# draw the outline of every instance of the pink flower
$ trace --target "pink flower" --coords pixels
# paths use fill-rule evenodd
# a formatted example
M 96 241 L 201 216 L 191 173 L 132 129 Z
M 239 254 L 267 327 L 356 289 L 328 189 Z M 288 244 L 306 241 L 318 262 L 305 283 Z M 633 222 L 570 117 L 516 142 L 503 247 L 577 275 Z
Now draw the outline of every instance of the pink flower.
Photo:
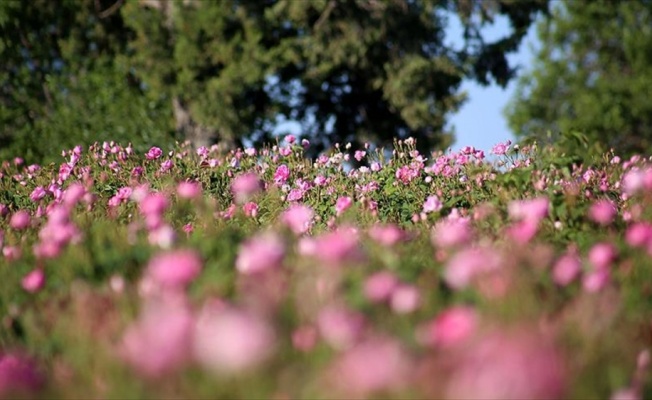
M 380 244 L 386 246 L 392 246 L 404 239 L 405 239 L 406 235 L 404 231 L 396 225 L 392 224 L 376 224 L 369 229 L 368 233 L 371 238 Z
M 292 202 L 298 201 L 302 199 L 303 197 L 303 192 L 301 189 L 293 188 L 295 189 L 291 189 L 287 196 L 287 201 Z
M 508 213 L 511 218 L 517 220 L 540 221 L 548 215 L 549 209 L 549 199 L 545 197 L 539 197 L 539 198 L 524 200 L 516 200 L 511 202 L 508 206 Z
M 444 279 L 447 284 L 454 289 L 461 289 L 470 285 L 476 276 L 497 270 L 501 264 L 501 259 L 500 255 L 490 248 L 482 247 L 464 249 L 457 253 L 447 264 L 444 271 Z
M 593 221 L 599 224 L 604 225 L 608 225 L 613 222 L 614 219 L 617 214 L 616 208 L 612 202 L 608 200 L 601 200 L 596 202 L 590 207 L 589 212 L 589 218 Z
M 243 210 L 246 216 L 255 218 L 258 214 L 258 205 L 254 202 L 248 202 L 243 206 Z
M 354 158 L 359 162 L 365 157 L 366 153 L 365 151 L 357 150 L 354 154 Z
M 492 149 L 492 154 L 497 155 L 505 155 L 508 150 L 510 145 L 512 144 L 511 140 L 507 140 L 506 142 L 496 144 Z
M 305 233 L 310 229 L 314 215 L 313 210 L 309 207 L 301 204 L 297 204 L 289 207 L 281 216 L 281 221 L 290 228 L 294 234 L 299 235 Z
M 268 359 L 273 353 L 275 346 L 275 336 L 274 332 L 267 322 L 248 312 L 230 308 L 218 310 L 206 305 L 199 315 L 194 337 L 195 341 L 194 350 L 195 357 L 203 367 L 220 374 L 234 374 L 241 373 L 256 367 Z
M 274 177 L 274 182 L 279 185 L 285 183 L 288 179 L 290 175 L 290 170 L 287 165 L 283 164 L 278 167 L 275 172 Z
M 38 186 L 32 191 L 30 195 L 30 199 L 34 202 L 36 202 L 40 200 L 46 196 L 47 192 L 42 186 Z
M 166 305 L 160 304 L 146 311 L 143 316 L 127 329 L 122 340 L 120 352 L 123 358 L 142 375 L 148 378 L 156 378 L 179 370 L 188 362 L 191 348 L 194 320 L 190 312 L 183 307 L 176 305 Z
M 389 300 L 390 297 L 395 288 L 399 285 L 399 280 L 394 274 L 388 271 L 382 271 L 374 274 L 367 278 L 364 283 L 364 293 L 366 298 L 373 303 L 380 303 Z
M 531 219 L 524 219 L 514 224 L 507 229 L 506 232 L 509 237 L 516 242 L 520 244 L 525 244 L 532 240 L 538 231 L 539 227 L 539 222 L 535 220 Z
M 304 352 L 308 352 L 312 350 L 315 346 L 317 342 L 318 337 L 318 333 L 315 327 L 310 325 L 297 328 L 292 334 L 292 343 L 294 348 L 300 351 Z
M 596 243 L 589 251 L 588 258 L 592 265 L 597 269 L 605 269 L 609 267 L 616 257 L 616 251 L 612 244 L 602 242 L 604 243 Z
M 553 275 L 553 280 L 557 285 L 566 286 L 574 281 L 581 273 L 581 261 L 575 254 L 565 254 L 554 265 L 552 273 Z
M 336 359 L 330 369 L 330 377 L 336 388 L 350 398 L 367 397 L 377 393 L 401 389 L 407 387 L 413 365 L 407 354 L 398 341 L 387 338 L 371 338 L 356 345 Z
M 449 248 L 467 244 L 472 239 L 473 234 L 469 226 L 468 220 L 464 219 L 446 219 L 437 223 L 432 230 L 431 235 L 431 242 L 436 246 L 444 248 Z
M 285 141 L 290 144 L 291 144 L 295 143 L 296 139 L 296 137 L 292 135 L 288 135 L 285 137 Z
M 252 237 L 240 246 L 236 262 L 236 269 L 243 274 L 254 274 L 281 267 L 285 254 L 285 245 L 279 236 L 271 232 L 267 232 Z
M 455 359 L 457 364 L 448 382 L 444 397 L 451 399 L 531 399 L 535 398 L 548 399 L 563 399 L 566 387 L 566 373 L 562 356 L 550 340 L 532 332 L 498 332 L 485 335 L 473 345 L 465 347 Z
M 82 184 L 78 182 L 75 182 L 68 186 L 64 194 L 63 201 L 64 204 L 70 207 L 74 206 L 76 204 L 81 201 L 85 194 L 86 194 L 86 190 Z
M 39 291 L 44 287 L 46 279 L 45 274 L 43 270 L 39 268 L 33 270 L 25 276 L 23 278 L 21 282 L 22 288 L 26 291 L 30 293 L 35 293 Z
M 262 190 L 262 184 L 258 175 L 251 173 L 246 173 L 236 177 L 233 181 L 231 186 L 231 190 L 235 198 L 236 203 L 241 204 L 245 202 L 257 193 Z
M 332 348 L 340 350 L 351 347 L 361 337 L 365 325 L 365 321 L 363 315 L 357 312 L 336 306 L 331 306 L 320 311 L 317 320 L 317 326 L 321 336 Z
M 416 287 L 412 285 L 400 284 L 392 291 L 390 302 L 391 310 L 398 314 L 406 314 L 414 312 L 420 305 L 421 301 L 420 293 Z
M 24 210 L 20 210 L 13 214 L 10 220 L 9 225 L 12 229 L 17 230 L 22 230 L 28 228 L 30 224 L 30 216 L 28 212 Z
M 200 183 L 184 181 L 179 183 L 177 187 L 177 193 L 180 198 L 189 199 L 193 199 L 201 196 L 202 191 Z
M 426 213 L 436 212 L 441 210 L 443 206 L 438 196 L 434 195 L 432 195 L 427 198 L 423 205 L 423 212 Z
M 646 222 L 639 222 L 631 225 L 627 230 L 625 236 L 626 241 L 630 246 L 635 247 L 643 246 L 647 244 L 652 238 L 652 225 Z
M 335 209 L 338 216 L 340 215 L 349 208 L 350 208 L 353 203 L 352 197 L 344 196 L 343 197 L 339 197 L 336 202 Z
M 478 315 L 474 309 L 466 306 L 453 306 L 440 313 L 435 319 L 419 331 L 418 338 L 421 343 L 428 346 L 436 346 L 444 348 L 448 348 L 456 346 L 465 342 L 471 337 L 476 330 L 478 325 Z
M 148 160 L 152 160 L 160 158 L 163 153 L 161 149 L 157 147 L 153 147 L 149 149 L 149 150 L 145 155 L 146 159 Z
M 202 261 L 199 255 L 196 251 L 188 249 L 182 249 L 160 253 L 153 257 L 148 264 L 146 272 L 147 276 L 151 278 L 163 287 L 175 289 L 178 288 L 184 288 L 188 285 L 200 274 L 202 267 Z
M 363 253 L 359 246 L 358 238 L 356 234 L 341 228 L 335 231 L 324 233 L 316 238 L 311 239 L 313 246 L 305 246 L 310 248 L 310 254 L 315 256 L 321 261 L 329 266 L 336 267 L 348 262 L 355 262 L 363 259 Z
M 582 281 L 582 286 L 585 292 L 590 293 L 595 293 L 600 291 L 610 283 L 611 279 L 611 274 L 610 270 L 606 269 L 593 269 L 584 275 Z
M 5 398 L 11 398 L 19 394 L 25 394 L 25 392 L 32 392 L 41 389 L 45 383 L 45 378 L 39 371 L 35 362 L 31 359 L 18 353 L 0 353 L 0 397 Z
M 142 214 L 146 216 L 158 216 L 162 215 L 167 208 L 169 203 L 167 198 L 164 194 L 160 193 L 151 193 L 144 198 L 140 202 L 139 207 Z
M 22 254 L 20 247 L 16 246 L 6 246 L 1 249 L 3 250 L 2 251 L 3 255 L 7 261 L 12 261 L 16 260 L 20 258 Z

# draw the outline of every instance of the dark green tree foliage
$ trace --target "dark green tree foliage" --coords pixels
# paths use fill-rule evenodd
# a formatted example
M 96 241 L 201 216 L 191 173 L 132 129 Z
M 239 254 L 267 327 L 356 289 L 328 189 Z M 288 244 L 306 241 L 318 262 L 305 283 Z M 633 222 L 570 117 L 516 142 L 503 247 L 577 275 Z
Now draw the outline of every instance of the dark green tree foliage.
M 537 53 L 534 68 L 520 79 L 516 95 L 506 111 L 511 129 L 518 135 L 528 136 L 547 141 L 560 141 L 572 151 L 583 150 L 590 147 L 615 148 L 619 153 L 646 152 L 652 151 L 652 103 L 649 98 L 652 91 L 652 1 L 578 1 L 560 2 L 553 10 L 549 18 L 543 19 L 538 25 L 538 36 L 542 46 Z M 576 131 L 582 132 L 584 136 L 578 136 Z
M 118 56 L 125 54 L 127 45 L 133 34 L 126 26 L 113 0 L 50 0 L 16 1 L 0 1 L 0 122 L 0 154 L 4 159 L 18 155 L 25 156 L 30 161 L 53 161 L 63 148 L 106 140 L 133 141 L 143 149 L 146 142 L 172 141 L 171 113 L 169 102 L 162 99 L 149 99 L 144 96 L 137 78 L 129 70 L 128 65 L 119 63 Z
M 314 151 L 332 143 L 348 141 L 386 143 L 396 136 L 418 138 L 422 150 L 449 145 L 453 136 L 446 126 L 447 117 L 458 109 L 466 97 L 459 89 L 463 79 L 472 78 L 483 84 L 497 83 L 504 86 L 514 75 L 514 69 L 507 63 L 506 54 L 515 50 L 538 12 L 547 11 L 547 0 L 510 1 L 372 0 L 345 1 L 327 0 L 304 1 L 286 0 L 178 0 L 39 0 L 0 2 L 0 124 L 0 141 L 5 153 L 31 151 L 35 159 L 70 143 L 129 138 L 137 144 L 159 144 L 172 138 L 172 131 L 200 146 L 219 141 L 239 145 L 245 138 L 259 143 L 270 139 L 273 128 L 281 120 L 301 121 L 305 137 L 314 141 Z M 513 28 L 509 36 L 489 43 L 483 39 L 483 28 L 501 15 L 508 18 Z M 452 47 L 444 32 L 457 13 L 464 24 L 463 46 Z
M 175 114 L 190 115 L 194 128 L 205 127 L 198 135 L 237 141 L 247 134 L 257 141 L 268 139 L 276 120 L 299 120 L 306 134 L 319 147 L 335 142 L 367 140 L 386 143 L 394 137 L 416 136 L 424 148 L 451 144 L 451 133 L 445 130 L 447 116 L 458 109 L 466 97 L 459 89 L 463 79 L 471 77 L 484 84 L 494 81 L 503 86 L 514 76 L 514 69 L 507 64 L 506 54 L 515 50 L 538 12 L 548 10 L 546 1 L 521 1 L 453 2 L 420 0 L 360 1 L 200 1 L 168 2 L 152 0 L 138 3 L 129 3 L 123 10 L 127 23 L 138 35 L 132 46 L 136 68 L 148 83 L 176 98 Z M 507 16 L 514 29 L 509 36 L 488 44 L 483 40 L 482 27 L 498 16 Z M 462 17 L 465 28 L 464 47 L 455 49 L 445 45 L 445 30 L 455 12 Z

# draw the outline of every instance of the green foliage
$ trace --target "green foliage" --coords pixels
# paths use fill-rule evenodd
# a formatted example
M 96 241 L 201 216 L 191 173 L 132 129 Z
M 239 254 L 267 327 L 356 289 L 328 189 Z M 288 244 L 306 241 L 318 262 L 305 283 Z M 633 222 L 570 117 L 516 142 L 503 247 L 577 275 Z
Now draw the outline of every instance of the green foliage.
M 652 85 L 652 1 L 570 1 L 558 3 L 549 17 L 538 23 L 538 36 L 542 46 L 538 51 L 533 69 L 520 78 L 517 92 L 506 111 L 512 131 L 521 136 L 533 136 L 545 142 L 556 142 L 560 148 L 576 153 L 584 153 L 591 146 L 603 151 L 614 148 L 620 153 L 646 152 L 652 149 L 652 104 L 649 100 Z M 567 136 L 572 130 L 586 133 L 586 142 L 569 140 Z

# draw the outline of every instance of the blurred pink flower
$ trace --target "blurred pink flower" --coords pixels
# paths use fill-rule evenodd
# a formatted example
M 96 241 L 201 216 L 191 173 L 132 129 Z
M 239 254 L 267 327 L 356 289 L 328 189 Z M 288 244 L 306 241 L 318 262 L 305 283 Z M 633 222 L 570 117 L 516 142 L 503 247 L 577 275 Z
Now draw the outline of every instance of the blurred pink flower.
M 169 373 L 177 371 L 186 365 L 190 358 L 192 342 L 192 336 L 194 320 L 190 312 L 184 308 L 179 306 L 160 304 L 145 311 L 145 313 L 126 330 L 121 343 L 120 353 L 124 359 L 142 375 L 149 378 L 156 378 Z
M 40 268 L 36 268 L 23 277 L 22 282 L 21 280 L 22 288 L 26 291 L 32 293 L 38 292 L 44 287 L 46 279 L 44 271 Z
M 155 220 L 158 222 L 152 227 L 147 227 L 151 229 L 148 234 L 148 242 L 153 246 L 157 246 L 163 249 L 170 249 L 173 245 L 177 237 L 175 230 L 171 226 L 167 224 L 162 224 L 160 219 L 154 219 L 150 218 L 147 223 L 149 223 Z
M 440 211 L 442 209 L 443 205 L 440 200 L 438 196 L 434 195 L 430 195 L 426 200 L 423 205 L 423 209 L 421 210 L 425 213 L 428 213 Z
M 254 173 L 246 173 L 235 177 L 231 186 L 231 190 L 234 196 L 236 203 L 241 204 L 248 200 L 257 193 L 262 190 L 262 183 L 259 177 Z
M 607 200 L 599 200 L 591 205 L 588 214 L 590 219 L 595 222 L 602 225 L 608 225 L 612 223 L 617 214 L 616 206 L 611 201 Z
M 590 271 L 583 275 L 582 284 L 584 291 L 588 293 L 595 293 L 600 291 L 611 282 L 611 274 L 610 270 L 603 268 L 597 268 Z
M 384 246 L 392 246 L 406 238 L 406 233 L 400 228 L 394 224 L 382 224 L 378 223 L 368 229 L 368 235 L 375 241 Z
M 177 193 L 180 198 L 189 199 L 193 199 L 201 196 L 202 191 L 200 183 L 195 182 L 183 181 L 178 184 L 177 189 Z
M 459 246 L 466 244 L 472 239 L 473 235 L 467 219 L 444 219 L 436 224 L 431 231 L 431 240 L 432 244 L 438 247 L 447 248 Z
M 268 359 L 273 353 L 275 346 L 275 334 L 270 325 L 259 317 L 246 311 L 228 308 L 216 309 L 209 305 L 203 308 L 198 318 L 194 335 L 194 355 L 202 366 L 219 374 L 234 374 L 241 373 L 256 367 Z
M 343 197 L 339 197 L 336 202 L 335 209 L 338 216 L 342 214 L 345 211 L 350 208 L 353 203 L 352 197 L 344 196 Z
M 478 316 L 476 312 L 473 308 L 465 306 L 454 306 L 443 311 L 432 321 L 419 330 L 417 339 L 424 345 L 429 346 L 435 346 L 445 348 L 456 346 L 467 341 L 476 331 L 478 324 Z
M 144 198 L 140 201 L 139 208 L 141 213 L 147 217 L 154 216 L 158 216 L 162 215 L 167 208 L 169 204 L 167 197 L 161 193 L 150 193 Z
M 553 268 L 552 274 L 553 280 L 557 285 L 566 286 L 573 282 L 581 273 L 581 261 L 577 255 L 568 253 L 558 259 Z
M 539 223 L 537 220 L 529 219 L 524 219 L 513 224 L 506 229 L 506 234 L 513 240 L 517 243 L 521 244 L 525 244 L 532 240 L 538 231 L 539 227 Z
M 336 267 L 348 262 L 354 262 L 361 261 L 364 257 L 358 241 L 358 236 L 353 231 L 342 228 L 331 232 L 326 232 L 311 240 L 312 246 L 306 246 L 310 254 L 329 266 Z
M 64 193 L 63 202 L 66 206 L 71 207 L 78 203 L 83 198 L 86 193 L 86 190 L 82 184 L 78 182 L 73 182 L 75 183 L 70 184 Z
M 189 249 L 183 249 L 179 250 L 169 251 L 157 254 L 149 261 L 146 272 L 147 276 L 163 287 L 173 289 L 184 288 L 190 284 L 201 272 L 202 266 L 202 261 L 199 255 L 196 251 Z
M 281 214 L 281 221 L 290 228 L 294 234 L 299 235 L 308 231 L 311 227 L 314 214 L 313 210 L 308 206 L 301 204 L 295 204 L 297 205 L 292 205 Z
M 272 269 L 280 267 L 283 261 L 285 254 L 285 245 L 282 239 L 276 234 L 272 232 L 265 232 L 250 238 L 240 246 L 235 264 L 238 271 L 244 274 L 251 274 L 263 272 Z
M 502 261 L 500 255 L 493 249 L 485 247 L 473 247 L 462 250 L 454 255 L 447 264 L 444 271 L 444 279 L 447 284 L 454 289 L 461 289 L 466 287 L 471 284 L 474 278 L 479 275 L 497 270 L 501 265 Z
M 312 350 L 315 346 L 317 342 L 318 336 L 318 331 L 314 326 L 310 325 L 306 325 L 298 328 L 292 332 L 292 343 L 294 348 L 300 351 L 304 352 L 308 352 Z
M 419 291 L 415 286 L 406 284 L 399 284 L 392 292 L 390 300 L 390 304 L 392 311 L 398 314 L 406 314 L 414 312 L 421 304 L 421 297 Z
M 0 353 L 0 398 L 11 398 L 15 396 L 22 398 L 24 397 L 17 394 L 25 394 L 25 392 L 33 392 L 42 388 L 45 383 L 45 378 L 38 369 L 36 363 L 31 359 L 19 353 Z
M 523 200 L 513 200 L 508 206 L 508 211 L 510 218 L 517 220 L 526 220 L 539 222 L 548 215 L 549 209 L 549 199 L 545 197 L 539 197 L 539 198 Z
M 592 246 L 588 254 L 588 258 L 592 265 L 597 269 L 604 269 L 608 268 L 615 259 L 617 254 L 615 248 L 610 243 L 602 242 L 603 243 L 598 243 Z
M 17 246 L 6 246 L 2 248 L 2 253 L 4 257 L 7 261 L 12 261 L 16 260 L 20 258 L 22 254 L 21 248 Z
M 398 286 L 399 282 L 398 278 L 391 272 L 387 271 L 382 271 L 373 274 L 366 279 L 364 283 L 364 293 L 366 298 L 373 303 L 378 303 L 388 301 L 394 289 Z
M 13 214 L 10 220 L 9 225 L 12 229 L 17 230 L 22 230 L 28 228 L 30 224 L 31 219 L 29 213 L 25 210 L 20 210 Z
M 383 392 L 402 389 L 408 386 L 412 368 L 411 360 L 398 341 L 392 339 L 379 337 L 363 341 L 344 353 L 336 359 L 329 370 L 332 382 L 340 392 L 350 397 L 366 397 Z
M 567 383 L 564 361 L 560 353 L 550 340 L 535 333 L 526 331 L 518 332 L 506 332 L 498 331 L 484 335 L 475 343 L 464 348 L 455 359 L 457 364 L 448 382 L 444 397 L 452 399 L 563 399 Z
M 637 222 L 628 227 L 625 236 L 626 241 L 630 246 L 635 247 L 643 246 L 650 242 L 652 238 L 652 225 L 647 222 Z
M 318 313 L 317 320 L 317 327 L 321 336 L 328 345 L 335 349 L 340 350 L 345 349 L 350 347 L 358 341 L 362 335 L 365 324 L 365 320 L 363 315 L 357 312 L 344 308 L 336 306 L 329 306 Z

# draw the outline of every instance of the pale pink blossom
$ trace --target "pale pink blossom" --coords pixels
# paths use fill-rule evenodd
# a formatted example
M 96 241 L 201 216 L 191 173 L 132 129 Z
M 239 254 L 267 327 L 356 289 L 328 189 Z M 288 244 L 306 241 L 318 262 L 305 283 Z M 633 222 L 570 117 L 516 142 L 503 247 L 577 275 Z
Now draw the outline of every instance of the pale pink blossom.
M 398 314 L 406 314 L 411 313 L 417 310 L 421 303 L 421 297 L 419 291 L 415 286 L 406 284 L 400 284 L 391 292 L 390 305 L 392 311 Z
M 140 201 L 139 207 L 142 214 L 146 216 L 158 216 L 162 215 L 167 208 L 169 204 L 167 197 L 161 193 L 151 193 Z
M 526 220 L 539 222 L 548 215 L 550 205 L 549 204 L 549 199 L 545 197 L 539 197 L 539 198 L 523 200 L 515 200 L 509 203 L 508 210 L 509 215 L 512 219 L 519 220 Z
M 317 327 L 321 336 L 328 345 L 335 349 L 342 350 L 350 347 L 354 344 L 361 338 L 365 324 L 365 320 L 363 315 L 357 312 L 342 307 L 334 306 L 329 306 L 319 312 L 317 319 Z
M 476 311 L 473 308 L 465 306 L 454 306 L 443 311 L 433 320 L 419 330 L 417 339 L 424 345 L 429 346 L 435 346 L 443 348 L 448 348 L 460 345 L 468 341 L 475 332 L 479 323 L 479 318 Z
M 241 373 L 255 368 L 267 360 L 273 353 L 275 349 L 275 335 L 273 330 L 267 322 L 254 314 L 246 311 L 222 307 L 218 309 L 209 305 L 204 307 L 198 318 L 194 335 L 194 356 L 202 366 L 218 374 L 229 375 Z
M 433 228 L 431 232 L 431 241 L 434 246 L 445 248 L 449 248 L 464 245 L 471 241 L 473 234 L 467 219 L 446 219 L 437 223 Z
M 300 351 L 305 352 L 309 352 L 314 348 L 317 343 L 318 335 L 318 331 L 314 326 L 310 325 L 306 325 L 298 328 L 292 332 L 292 343 L 294 348 Z
M 589 212 L 589 218 L 593 221 L 599 224 L 604 225 L 608 225 L 612 223 L 617 214 L 617 211 L 612 201 L 607 200 L 600 200 L 591 205 Z
M 582 280 L 582 286 L 585 292 L 590 293 L 595 293 L 600 291 L 610 283 L 611 279 L 611 274 L 610 270 L 602 268 L 598 268 L 590 271 L 583 275 Z
M 9 225 L 12 229 L 17 230 L 23 230 L 29 227 L 31 220 L 29 213 L 25 210 L 20 210 L 13 214 L 10 220 Z
M 627 228 L 625 235 L 626 242 L 633 247 L 638 247 L 643 246 L 650 242 L 652 238 L 652 225 L 646 222 L 639 222 L 633 224 Z
M 160 148 L 156 147 L 151 147 L 147 153 L 145 155 L 146 159 L 149 160 L 154 160 L 159 158 L 162 156 L 163 152 Z
M 124 359 L 128 363 L 141 375 L 148 378 L 156 378 L 179 370 L 187 364 L 190 358 L 192 342 L 194 320 L 190 312 L 183 307 L 175 305 L 165 305 L 161 304 L 146 310 L 144 314 L 127 329 L 123 337 L 120 348 L 120 353 Z
M 288 179 L 290 175 L 290 170 L 288 166 L 284 164 L 282 165 L 278 166 L 274 174 L 274 181 L 277 185 L 281 185 L 285 183 Z
M 353 201 L 351 197 L 346 196 L 342 196 L 337 199 L 335 207 L 336 213 L 337 215 L 341 215 L 345 211 L 350 208 L 353 203 Z
M 438 196 L 436 195 L 430 195 L 426 200 L 423 205 L 422 210 L 424 213 L 428 213 L 440 211 L 442 209 L 443 205 Z
M 369 227 L 368 233 L 369 237 L 380 244 L 386 246 L 392 246 L 406 238 L 406 232 L 394 224 L 376 224 L 370 228 Z
M 381 271 L 369 276 L 364 283 L 364 293 L 366 298 L 373 303 L 378 303 L 388 301 L 393 291 L 399 284 L 399 280 L 392 272 L 386 271 Z
M 301 204 L 295 204 L 297 205 L 292 205 L 281 214 L 281 221 L 290 228 L 295 235 L 300 235 L 306 232 L 310 229 L 314 215 L 314 211 L 308 206 Z
M 492 151 L 491 149 L 492 154 L 497 155 L 505 155 L 507 152 L 512 142 L 509 139 L 505 142 L 499 143 L 493 146 Z
M 178 184 L 177 189 L 177 193 L 180 198 L 189 199 L 193 199 L 201 196 L 202 190 L 200 184 L 195 182 L 183 181 Z
M 393 339 L 380 337 L 374 337 L 366 340 L 358 344 L 338 357 L 330 367 L 330 377 L 337 390 L 348 397 L 366 397 L 376 394 L 403 389 L 408 386 L 409 381 L 412 370 L 412 363 L 410 358 L 399 342 Z
M 40 291 L 45 285 L 46 277 L 44 271 L 40 268 L 36 268 L 23 277 L 21 284 L 23 289 L 28 292 L 33 293 Z
M 281 267 L 285 254 L 285 245 L 282 239 L 276 234 L 272 232 L 265 232 L 257 235 L 249 239 L 240 246 L 236 262 L 236 269 L 243 274 L 253 274 L 262 272 Z
M 256 194 L 262 190 L 262 183 L 259 177 L 254 173 L 246 173 L 235 177 L 231 186 L 231 190 L 237 203 L 241 204 L 247 201 Z
M 355 262 L 360 261 L 365 257 L 360 247 L 357 234 L 349 230 L 341 228 L 331 232 L 327 232 L 311 240 L 313 245 L 304 247 L 310 250 L 308 254 L 314 256 L 324 263 L 333 267 L 337 267 L 348 262 Z
M 461 289 L 470 285 L 477 276 L 497 270 L 501 265 L 501 257 L 495 250 L 484 247 L 475 247 L 462 250 L 454 255 L 449 261 L 445 267 L 444 274 L 444 280 L 449 286 L 455 289 Z
M 475 344 L 467 346 L 454 358 L 456 365 L 445 389 L 445 398 L 452 399 L 560 399 L 564 398 L 567 382 L 565 365 L 561 354 L 550 340 L 535 333 L 527 331 L 507 332 L 499 331 L 483 335 Z
M 609 267 L 616 257 L 616 249 L 609 243 L 603 242 L 595 244 L 590 250 L 589 249 L 588 258 L 592 265 L 597 269 L 605 269 Z
M 570 253 L 562 256 L 554 265 L 552 273 L 553 280 L 557 285 L 566 286 L 573 282 L 581 273 L 581 262 L 577 255 L 571 254 Z
M 190 284 L 201 272 L 202 266 L 202 261 L 199 255 L 196 251 L 188 249 L 179 249 L 181 250 L 167 251 L 156 255 L 149 261 L 146 272 L 146 275 L 163 287 L 175 289 L 180 288 L 184 288 Z

